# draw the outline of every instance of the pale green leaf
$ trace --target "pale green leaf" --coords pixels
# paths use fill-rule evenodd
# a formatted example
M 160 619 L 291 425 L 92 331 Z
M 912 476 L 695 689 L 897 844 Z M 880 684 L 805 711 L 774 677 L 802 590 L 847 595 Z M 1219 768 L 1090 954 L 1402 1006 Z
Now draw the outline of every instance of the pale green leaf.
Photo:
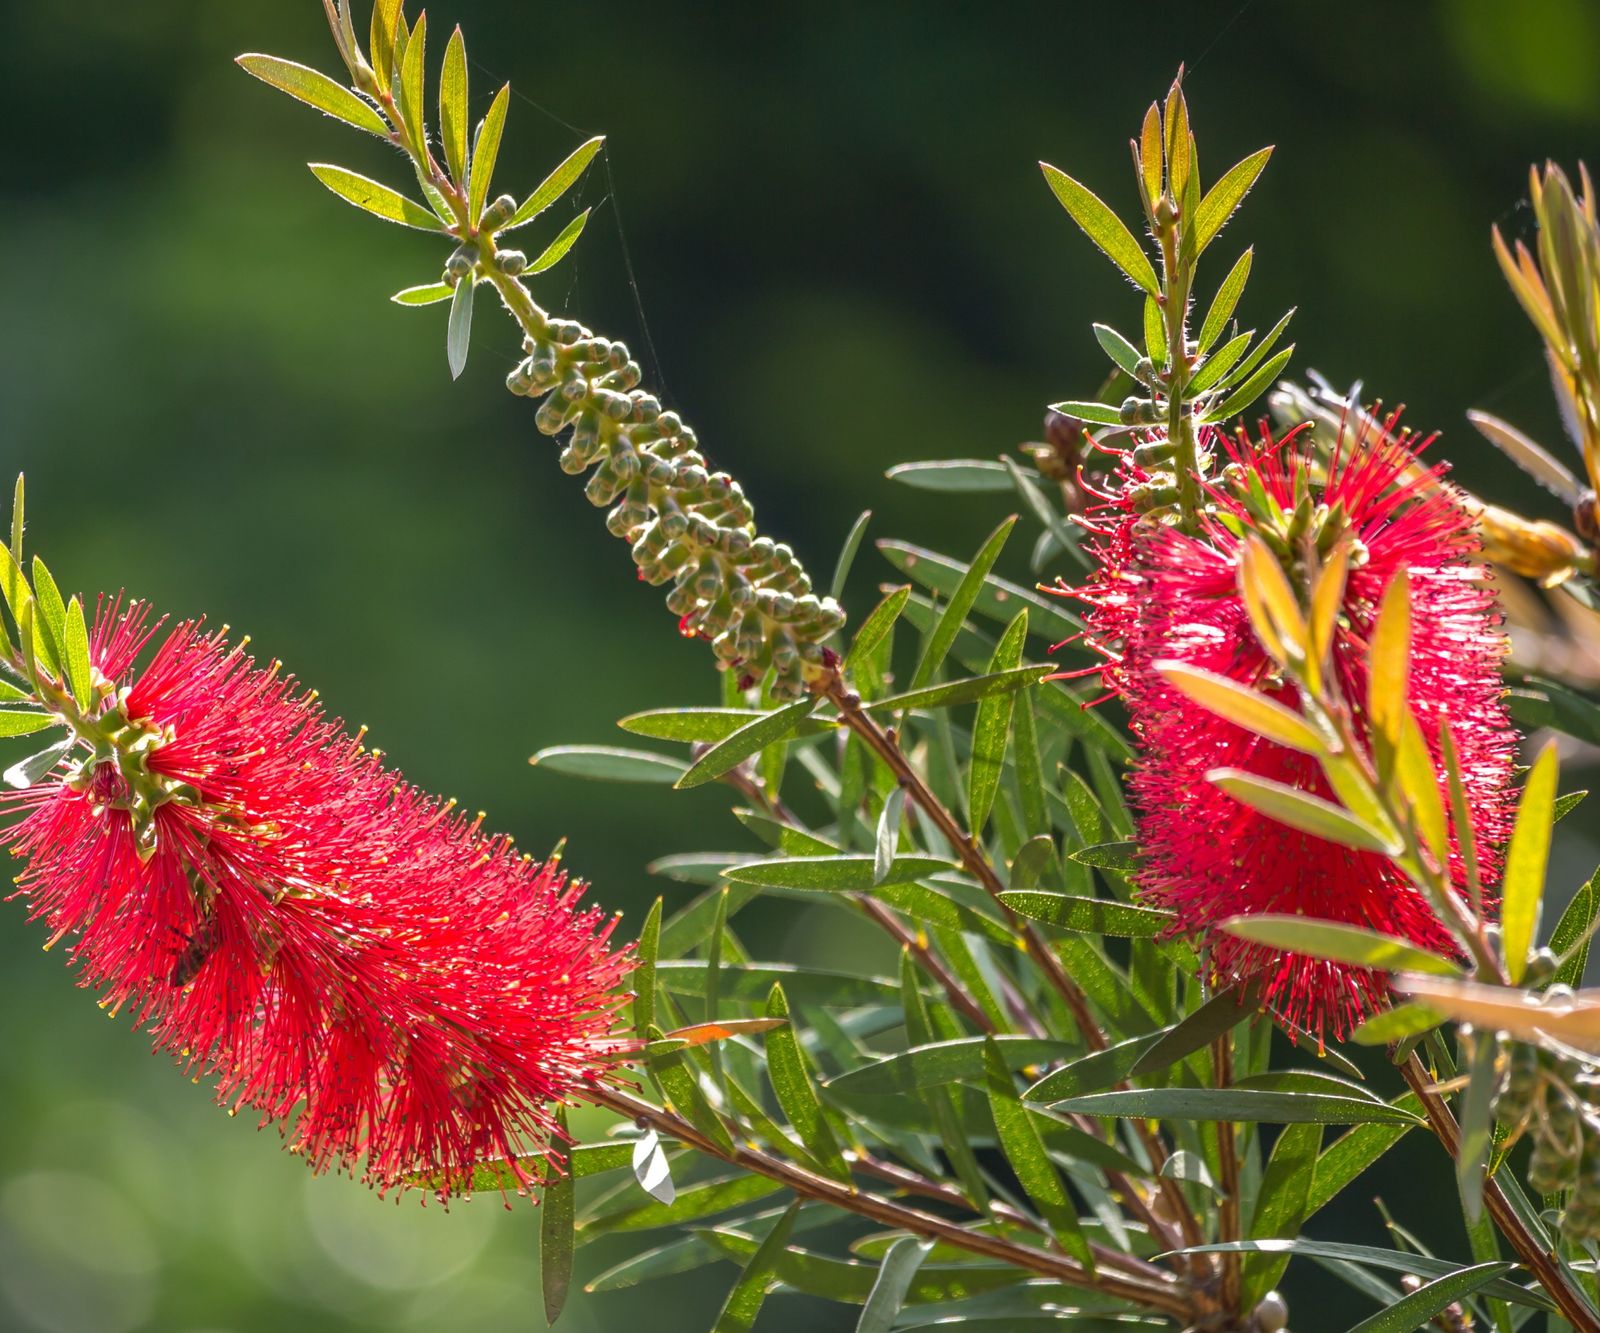
M 517 209 L 502 231 L 508 231 L 530 222 L 557 201 L 577 180 L 604 143 L 604 136 L 596 136 L 578 147 L 539 185 Z
M 375 109 L 352 91 L 321 72 L 285 59 L 257 53 L 249 53 L 236 58 L 236 63 L 253 76 L 316 109 L 381 138 L 389 138 L 389 128 Z
M 427 232 L 438 233 L 444 229 L 433 213 L 385 185 L 338 166 L 314 163 L 309 165 L 314 175 L 331 191 L 351 204 L 387 221 Z
M 1131 279 L 1153 297 L 1160 291 L 1160 285 L 1149 259 L 1134 236 L 1107 205 L 1085 187 L 1049 164 L 1041 163 L 1041 168 L 1053 193 L 1083 231 Z

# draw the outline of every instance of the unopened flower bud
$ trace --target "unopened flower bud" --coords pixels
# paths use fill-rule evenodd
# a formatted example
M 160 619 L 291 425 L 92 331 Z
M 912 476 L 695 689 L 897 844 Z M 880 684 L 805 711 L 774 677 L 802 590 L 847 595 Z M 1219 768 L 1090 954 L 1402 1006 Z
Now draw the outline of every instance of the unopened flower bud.
M 517 202 L 514 197 L 508 194 L 502 194 L 490 203 L 484 210 L 480 218 L 479 229 L 492 231 L 505 225 L 516 212 Z
M 519 250 L 508 249 L 497 251 L 495 257 L 495 265 L 501 272 L 511 276 L 516 276 L 525 270 L 528 262 L 526 254 Z

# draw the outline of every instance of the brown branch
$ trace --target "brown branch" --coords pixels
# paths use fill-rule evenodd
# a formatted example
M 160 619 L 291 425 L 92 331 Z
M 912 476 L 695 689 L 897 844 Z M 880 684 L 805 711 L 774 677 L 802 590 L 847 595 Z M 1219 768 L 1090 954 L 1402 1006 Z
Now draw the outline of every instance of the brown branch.
M 800 1196 L 829 1204 L 897 1230 L 903 1230 L 1082 1289 L 1100 1292 L 1171 1317 L 1186 1327 L 1211 1313 L 1209 1300 L 1200 1292 L 1172 1280 L 1090 1270 L 1071 1258 L 963 1227 L 958 1222 L 913 1208 L 818 1174 L 759 1149 L 737 1145 L 730 1151 L 717 1145 L 674 1114 L 623 1089 L 593 1085 L 583 1091 L 585 1099 L 669 1135 L 703 1153 L 780 1182 Z
M 1557 1256 L 1542 1249 L 1535 1237 L 1530 1233 L 1497 1182 L 1492 1177 L 1485 1182 L 1484 1199 L 1495 1222 L 1521 1260 L 1560 1309 L 1562 1316 L 1578 1333 L 1600 1333 L 1600 1317 L 1568 1277 Z M 1405 1079 L 1422 1104 L 1430 1126 L 1453 1160 L 1459 1155 L 1460 1133 L 1457 1121 L 1414 1052 L 1401 1068 Z

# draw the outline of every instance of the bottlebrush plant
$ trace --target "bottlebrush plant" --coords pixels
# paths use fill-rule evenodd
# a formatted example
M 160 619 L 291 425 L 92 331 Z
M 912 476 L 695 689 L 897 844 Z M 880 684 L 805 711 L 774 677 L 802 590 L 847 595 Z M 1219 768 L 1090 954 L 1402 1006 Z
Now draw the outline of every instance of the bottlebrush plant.
M 1537 244 L 1493 248 L 1542 340 L 1589 486 L 1510 423 L 1476 412 L 1474 424 L 1571 507 L 1571 528 L 1476 498 L 1399 418 L 1326 386 L 1285 383 L 1287 314 L 1260 337 L 1238 330 L 1252 250 L 1200 278 L 1205 258 L 1268 162 L 1263 148 L 1204 187 L 1180 78 L 1132 140 L 1138 229 L 1064 171 L 1043 167 L 1055 200 L 1139 291 L 1137 338 L 1093 324 L 1112 367 L 1104 386 L 1051 408 L 1044 440 L 1012 458 L 911 461 L 891 474 L 910 485 L 1018 498 L 1037 531 L 1028 587 L 996 572 L 1021 520 L 1005 516 L 970 558 L 879 540 L 895 578 L 849 632 L 839 598 L 868 528 L 857 520 L 822 592 L 794 550 L 761 534 L 749 500 L 618 342 L 545 311 L 533 285 L 578 243 L 588 213 L 547 221 L 602 147 L 585 142 L 526 197 L 492 193 L 509 89 L 474 123 L 460 29 L 431 74 L 427 17 L 378 0 L 363 42 L 345 0 L 324 0 L 347 81 L 268 55 L 239 57 L 248 73 L 401 152 L 414 196 L 340 165 L 311 169 L 342 200 L 443 243 L 401 305 L 447 304 L 446 363 L 459 376 L 479 298 L 492 296 L 518 326 L 524 354 L 506 380 L 648 582 L 662 587 L 681 634 L 707 640 L 721 681 L 703 700 L 623 717 L 621 728 L 662 747 L 559 746 L 533 760 L 573 777 L 725 788 L 747 843 L 657 862 L 672 885 L 628 944 L 563 874 L 407 784 L 281 671 L 192 621 L 168 629 L 142 604 L 64 596 L 42 560 L 24 564 L 22 484 L 0 573 L 10 618 L 0 660 L 0 734 L 51 741 L 4 773 L 19 896 L 110 1009 L 125 1008 L 226 1106 L 277 1124 L 309 1165 L 446 1198 L 486 1189 L 538 1199 L 544 1313 L 563 1310 L 579 1235 L 663 1233 L 587 1286 L 597 1292 L 727 1261 L 720 1333 L 750 1328 L 770 1293 L 798 1291 L 847 1306 L 840 1328 L 1154 1328 L 1269 1333 L 1289 1327 L 1293 1263 L 1322 1265 L 1376 1307 L 1350 1333 L 1542 1327 L 1600 1333 L 1600 992 L 1578 990 L 1600 910 L 1600 871 L 1543 923 L 1553 828 L 1584 796 L 1559 792 L 1555 741 L 1534 731 L 1600 745 L 1600 709 L 1578 688 L 1525 670 L 1538 596 L 1594 609 L 1600 466 L 1600 230 L 1592 186 L 1549 165 L 1531 178 Z M 1453 1159 L 1462 1229 L 1449 1257 L 1427 1253 L 1399 1226 L 1389 1248 L 1308 1238 L 1307 1227 L 1369 1167 L 1403 1153 Z M 738 916 L 772 895 L 837 912 L 839 929 L 886 933 L 901 958 L 892 977 L 751 956 Z M 617 1114 L 610 1136 L 576 1142 L 565 1109 L 584 1102 Z M 537 258 L 510 247 L 515 231 L 538 224 Z

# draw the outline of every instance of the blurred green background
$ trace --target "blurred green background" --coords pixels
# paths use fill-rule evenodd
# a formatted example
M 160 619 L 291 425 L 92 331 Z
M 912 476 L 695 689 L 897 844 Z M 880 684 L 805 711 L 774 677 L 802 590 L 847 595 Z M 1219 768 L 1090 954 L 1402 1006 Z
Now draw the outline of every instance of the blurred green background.
M 1467 481 L 1545 512 L 1545 502 L 1463 428 L 1463 409 L 1487 405 L 1553 442 L 1559 439 L 1532 333 L 1502 286 L 1486 244 L 1490 223 L 1527 234 L 1526 164 L 1592 154 L 1600 124 L 1600 8 L 1589 1 L 1129 6 L 1076 4 L 537 5 L 451 0 L 429 20 L 466 26 L 477 110 L 503 78 L 521 92 L 501 157 L 502 188 L 525 191 L 587 131 L 610 136 L 581 201 L 600 206 L 574 257 L 541 283 L 545 301 L 633 344 L 663 396 L 698 426 L 710 456 L 742 477 L 769 532 L 792 543 L 824 580 L 851 520 L 870 506 L 876 532 L 970 550 L 1005 506 L 935 501 L 882 480 L 883 467 L 906 458 L 995 454 L 1036 435 L 1045 402 L 1089 393 L 1102 371 L 1090 320 L 1137 326 L 1137 302 L 1051 200 L 1033 163 L 1052 159 L 1130 213 L 1135 203 L 1125 141 L 1183 59 L 1208 176 L 1267 141 L 1279 154 L 1219 249 L 1212 285 L 1247 240 L 1258 246 L 1248 323 L 1297 303 L 1298 362 L 1411 406 L 1414 424 L 1440 427 Z M 722 797 L 581 784 L 528 768 L 527 755 L 548 743 L 619 739 L 613 719 L 646 706 L 714 699 L 705 645 L 685 642 L 532 426 L 532 409 L 499 387 L 517 344 L 497 310 L 482 306 L 468 373 L 452 386 L 444 366 L 443 310 L 402 311 L 387 295 L 438 275 L 438 245 L 359 216 L 310 180 L 306 159 L 396 173 L 383 149 L 244 78 L 229 58 L 253 48 L 333 67 L 315 0 L 252 6 L 179 0 L 0 6 L 0 111 L 10 129 L 0 190 L 0 431 L 6 468 L 27 471 L 31 538 L 72 589 L 126 589 L 177 615 L 204 614 L 247 631 L 374 737 L 415 782 L 482 808 L 532 850 L 569 836 L 568 861 L 634 924 L 654 885 L 643 866 L 662 852 L 740 845 Z M 453 1209 L 384 1206 L 344 1180 L 319 1180 L 220 1110 L 81 994 L 12 904 L 0 945 L 0 1328 L 66 1333 L 537 1327 L 536 1217 L 485 1198 Z M 734 1273 L 572 1301 L 563 1329 L 706 1327 Z M 799 959 L 875 943 L 821 938 L 817 922 L 791 911 L 756 927 L 757 950 Z M 1417 1151 L 1398 1205 L 1419 1218 L 1455 1209 L 1436 1153 Z M 763 1328 L 851 1328 L 847 1313 L 791 1299 L 769 1305 Z M 858 618 L 885 566 L 864 556 L 849 598 Z M 1371 1181 L 1355 1190 L 1345 1219 L 1372 1231 Z M 1323 1300 L 1324 1279 L 1297 1278 L 1300 1300 Z

